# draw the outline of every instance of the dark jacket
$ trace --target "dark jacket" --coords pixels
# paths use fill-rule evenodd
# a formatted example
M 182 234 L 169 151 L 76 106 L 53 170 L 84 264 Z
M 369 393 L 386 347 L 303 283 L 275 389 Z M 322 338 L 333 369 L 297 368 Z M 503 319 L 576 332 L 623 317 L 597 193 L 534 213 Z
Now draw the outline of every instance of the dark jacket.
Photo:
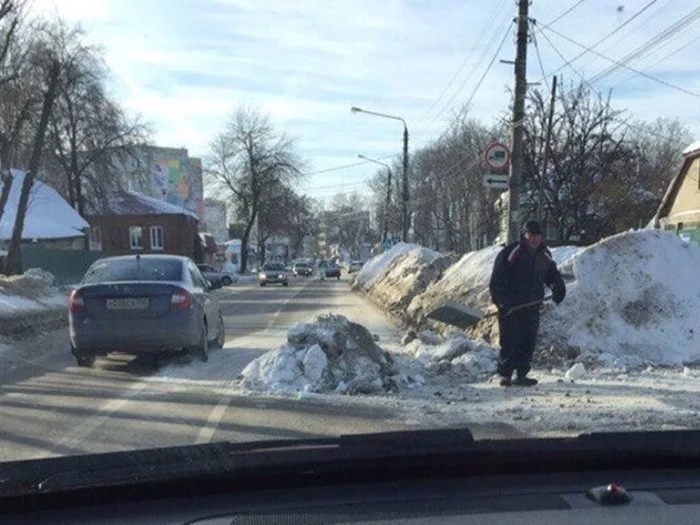
M 544 296 L 544 285 L 551 287 L 554 301 L 558 303 L 564 299 L 566 291 L 565 284 L 548 248 L 542 243 L 535 252 L 531 252 L 524 240 L 508 245 L 497 255 L 490 281 L 490 291 L 493 302 L 503 311 L 515 306 L 533 301 L 541 300 Z

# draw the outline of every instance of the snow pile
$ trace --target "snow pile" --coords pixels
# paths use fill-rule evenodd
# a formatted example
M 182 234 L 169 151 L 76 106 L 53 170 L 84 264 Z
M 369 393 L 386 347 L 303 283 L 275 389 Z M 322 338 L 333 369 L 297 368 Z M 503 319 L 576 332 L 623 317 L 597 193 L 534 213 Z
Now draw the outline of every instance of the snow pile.
M 445 256 L 432 250 L 414 245 L 404 245 L 411 248 L 403 248 L 394 256 L 390 258 L 384 254 L 378 256 L 382 263 L 373 264 L 369 272 L 371 279 L 367 279 L 364 275 L 355 282 L 371 297 L 374 302 L 405 321 L 407 308 L 414 297 L 423 291 L 434 281 L 454 262 L 452 256 Z
M 460 332 L 452 331 L 443 337 L 431 331 L 424 331 L 419 333 L 417 338 L 406 345 L 403 350 L 405 353 L 430 372 L 443 373 L 454 372 L 468 377 L 470 381 L 482 380 L 493 375 L 496 371 L 498 352 L 483 341 L 470 339 Z
M 446 300 L 452 300 L 471 307 L 486 310 L 491 303 L 489 284 L 491 274 L 496 257 L 503 247 L 499 246 L 492 246 L 476 251 L 467 253 L 457 262 L 447 269 L 441 279 L 430 285 L 425 291 L 414 298 L 408 307 L 407 312 L 417 325 L 422 326 L 425 322 L 427 313 L 439 306 Z M 563 246 L 556 248 L 551 248 L 552 256 L 558 265 L 568 260 L 583 249 L 573 246 Z
M 418 245 L 402 243 L 398 243 L 388 250 L 366 262 L 358 273 L 355 280 L 355 286 L 365 289 L 368 289 L 389 268 L 394 259 L 407 252 L 420 247 Z
M 27 270 L 24 274 L 15 276 L 8 276 L 0 275 L 0 297 L 14 296 L 31 299 L 39 298 L 56 294 L 57 290 L 53 288 L 54 276 L 50 273 L 41 269 L 32 268 Z
M 676 235 L 654 230 L 644 230 L 624 233 L 608 238 L 583 250 L 562 266 L 562 273 L 573 273 L 576 281 L 568 286 L 567 298 L 560 306 L 547 308 L 542 320 L 541 338 L 544 345 L 563 350 L 572 348 L 581 353 L 577 360 L 600 366 L 628 368 L 649 365 L 674 365 L 700 363 L 700 329 L 697 325 L 697 312 L 700 305 L 700 281 L 697 274 L 700 263 L 700 247 L 681 241 Z
M 286 343 L 277 350 L 266 353 L 248 364 L 242 372 L 242 386 L 251 390 L 261 390 L 276 393 L 304 392 L 353 394 L 391 391 L 395 388 L 392 377 L 395 373 L 393 360 L 390 355 L 377 346 L 368 330 L 342 316 L 333 314 L 318 316 L 308 323 L 300 323 L 289 330 Z

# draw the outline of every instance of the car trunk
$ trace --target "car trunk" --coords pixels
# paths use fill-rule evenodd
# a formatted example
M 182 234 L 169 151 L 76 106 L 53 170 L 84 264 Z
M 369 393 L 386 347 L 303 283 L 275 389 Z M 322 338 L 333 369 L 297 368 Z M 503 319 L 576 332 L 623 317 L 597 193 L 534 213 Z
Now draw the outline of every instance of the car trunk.
M 162 317 L 170 313 L 173 293 L 180 288 L 177 284 L 165 282 L 125 282 L 121 283 L 107 283 L 84 286 L 79 293 L 85 303 L 85 309 L 88 316 L 98 319 L 137 319 Z

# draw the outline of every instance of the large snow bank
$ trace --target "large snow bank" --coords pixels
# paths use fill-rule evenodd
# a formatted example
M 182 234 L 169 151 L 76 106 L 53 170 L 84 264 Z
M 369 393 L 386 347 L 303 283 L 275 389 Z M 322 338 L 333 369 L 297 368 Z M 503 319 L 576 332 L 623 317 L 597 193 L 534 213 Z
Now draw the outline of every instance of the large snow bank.
M 378 347 L 367 329 L 360 325 L 349 321 L 346 317 L 332 314 L 319 316 L 308 323 L 300 323 L 288 331 L 288 342 L 278 349 L 264 354 L 250 363 L 242 372 L 242 386 L 252 390 L 261 390 L 276 393 L 309 392 L 332 392 L 346 394 L 384 392 L 395 388 L 392 377 L 395 373 L 393 361 L 389 354 Z
M 421 293 L 447 269 L 454 261 L 453 256 L 446 256 L 432 250 L 416 245 L 404 245 L 391 256 L 383 254 L 368 263 L 372 263 L 367 274 L 358 277 L 355 287 L 359 287 L 369 294 L 373 301 L 387 311 L 405 321 L 406 311 L 411 301 L 417 294 Z
M 405 253 L 420 247 L 418 245 L 403 243 L 398 243 L 388 250 L 378 255 L 366 262 L 358 273 L 355 279 L 355 285 L 364 289 L 369 288 L 391 265 L 394 259 Z
M 700 280 L 697 275 L 700 264 L 700 247 L 680 240 L 677 236 L 660 231 L 644 230 L 620 234 L 606 239 L 583 250 L 563 265 L 562 271 L 574 274 L 576 281 L 568 286 L 567 298 L 560 306 L 547 308 L 542 321 L 541 338 L 544 345 L 554 345 L 554 352 L 558 349 L 574 348 L 582 353 L 580 360 L 593 359 L 596 364 L 630 366 L 646 364 L 669 365 L 700 362 L 700 329 L 697 324 L 698 309 L 700 305 Z
M 503 246 L 492 246 L 476 251 L 467 253 L 458 261 L 447 269 L 441 279 L 433 283 L 422 293 L 417 295 L 410 304 L 407 311 L 413 320 L 419 325 L 423 323 L 428 312 L 434 309 L 448 299 L 467 305 L 473 308 L 487 309 L 491 302 L 489 283 L 494 261 Z M 583 248 L 572 246 L 564 246 L 550 249 L 555 262 L 559 265 L 580 252 Z

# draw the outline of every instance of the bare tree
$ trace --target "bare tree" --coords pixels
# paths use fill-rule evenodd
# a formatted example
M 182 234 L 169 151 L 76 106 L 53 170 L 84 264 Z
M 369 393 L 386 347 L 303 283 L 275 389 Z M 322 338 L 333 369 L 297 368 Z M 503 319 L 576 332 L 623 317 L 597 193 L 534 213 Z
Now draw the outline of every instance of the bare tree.
M 297 253 L 304 238 L 317 232 L 318 228 L 313 216 L 310 199 L 305 196 L 301 196 L 285 185 L 276 184 L 271 187 L 267 193 L 265 201 L 260 210 L 258 222 L 258 243 L 261 259 L 265 259 L 265 244 L 270 237 L 277 235 L 289 237 L 292 253 Z
M 60 63 L 52 58 L 47 80 L 47 88 L 44 95 L 41 113 L 28 170 L 23 181 L 11 240 L 8 252 L 7 261 L 8 274 L 15 274 L 20 271 L 21 261 L 20 249 L 24 223 L 31 189 L 35 179 L 34 175 L 38 169 L 44 145 L 45 134 L 55 98 L 60 72 Z
M 82 29 L 58 22 L 48 30 L 50 40 L 63 65 L 63 69 L 58 88 L 58 96 L 50 123 L 49 148 L 50 157 L 63 176 L 63 181 L 52 181 L 56 187 L 61 188 L 72 206 L 83 216 L 86 212 L 86 199 L 93 203 L 118 185 L 118 166 L 111 165 L 109 161 L 115 148 L 124 148 L 131 144 L 142 142 L 146 139 L 148 129 L 136 120 L 130 121 L 116 102 L 109 97 L 106 86 L 108 71 L 101 58 L 100 50 L 83 43 L 85 34 Z
M 238 218 L 246 224 L 242 238 L 242 251 L 241 272 L 246 272 L 248 248 L 251 232 L 266 201 L 267 190 L 275 184 L 290 185 L 302 178 L 302 162 L 296 151 L 294 141 L 285 135 L 276 133 L 269 117 L 258 110 L 240 106 L 234 113 L 225 129 L 212 141 L 210 148 L 212 153 L 206 173 L 212 182 L 218 189 L 229 193 L 238 212 Z
M 358 253 L 361 243 L 370 242 L 369 209 L 365 199 L 358 192 L 336 194 L 331 201 L 329 211 L 325 212 L 324 219 L 327 231 L 327 243 L 332 244 L 337 244 L 349 250 L 353 253 Z

